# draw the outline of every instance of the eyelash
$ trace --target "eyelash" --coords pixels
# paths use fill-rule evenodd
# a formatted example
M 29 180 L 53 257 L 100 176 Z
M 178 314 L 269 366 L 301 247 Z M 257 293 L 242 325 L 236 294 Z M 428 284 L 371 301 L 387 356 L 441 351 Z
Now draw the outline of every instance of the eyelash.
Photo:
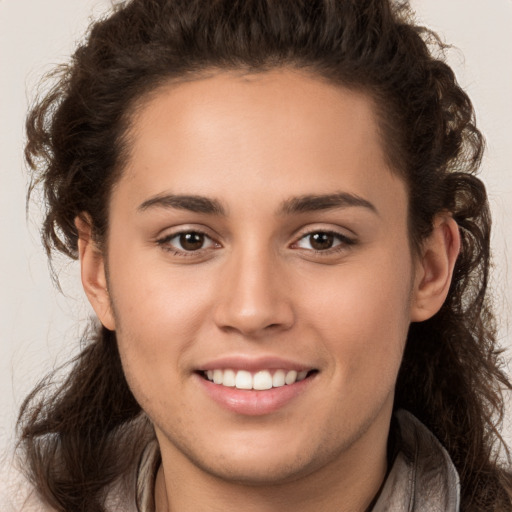
M 296 241 L 291 244 L 291 247 L 297 246 L 300 242 L 314 235 L 320 234 L 330 236 L 336 239 L 339 243 L 329 248 L 322 250 L 312 248 L 303 250 L 321 256 L 325 256 L 335 254 L 347 250 L 347 247 L 357 244 L 356 240 L 338 232 L 330 230 L 323 230 L 319 229 L 303 233 Z M 195 230 L 186 230 L 173 233 L 157 240 L 156 243 L 164 250 L 176 256 L 185 257 L 191 257 L 198 256 L 211 247 L 202 247 L 197 250 L 192 250 L 188 251 L 183 249 L 176 249 L 170 243 L 170 241 L 184 235 L 192 234 L 201 236 L 209 240 L 213 246 L 220 247 L 220 244 L 211 238 L 208 234 L 203 231 L 197 229 Z M 301 249 L 299 246 L 297 249 Z

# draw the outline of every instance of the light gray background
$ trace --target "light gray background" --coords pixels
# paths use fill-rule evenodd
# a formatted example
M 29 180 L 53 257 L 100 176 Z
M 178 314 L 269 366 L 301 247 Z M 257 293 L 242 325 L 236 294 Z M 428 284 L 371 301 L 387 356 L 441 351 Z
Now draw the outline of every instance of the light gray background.
M 22 156 L 24 116 L 40 76 L 71 53 L 91 17 L 98 17 L 110 7 L 112 0 L 0 0 L 0 412 L 0 452 L 13 442 L 15 418 L 21 401 L 34 385 L 51 368 L 66 361 L 77 349 L 79 334 L 89 314 L 80 286 L 78 264 L 58 263 L 64 295 L 58 293 L 51 282 L 37 230 L 39 215 L 37 205 L 32 208 L 28 223 L 25 216 L 26 178 Z M 509 312 L 512 301 L 511 271 L 506 263 L 512 256 L 512 227 L 512 0 L 411 0 L 421 22 L 440 32 L 444 39 L 458 47 L 449 53 L 449 60 L 475 104 L 480 127 L 487 136 L 488 150 L 484 161 L 482 176 L 487 185 L 495 221 L 493 243 L 496 267 L 493 284 L 500 321 L 501 344 L 508 349 L 512 341 Z M 512 432 L 512 428 L 507 427 L 507 438 Z

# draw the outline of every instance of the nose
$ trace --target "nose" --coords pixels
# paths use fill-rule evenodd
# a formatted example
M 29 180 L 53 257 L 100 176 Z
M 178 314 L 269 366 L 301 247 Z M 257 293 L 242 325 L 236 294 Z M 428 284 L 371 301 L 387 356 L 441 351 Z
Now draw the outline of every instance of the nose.
M 295 321 L 295 317 L 285 271 L 270 250 L 260 250 L 256 251 L 247 251 L 243 254 L 234 252 L 225 264 L 223 270 L 219 276 L 222 293 L 214 314 L 216 324 L 221 329 L 227 332 L 237 332 L 245 337 L 260 338 L 289 329 Z

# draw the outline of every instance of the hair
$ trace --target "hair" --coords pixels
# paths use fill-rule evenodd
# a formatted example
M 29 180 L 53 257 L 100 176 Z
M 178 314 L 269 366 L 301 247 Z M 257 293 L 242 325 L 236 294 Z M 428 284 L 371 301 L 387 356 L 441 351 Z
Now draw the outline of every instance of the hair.
M 445 46 L 433 32 L 417 25 L 407 4 L 381 0 L 133 0 L 117 7 L 109 16 L 93 24 L 84 43 L 78 47 L 69 64 L 58 68 L 56 85 L 28 113 L 26 159 L 33 173 L 31 189 L 42 188 L 47 211 L 41 235 L 49 257 L 57 250 L 76 260 L 78 235 L 74 218 L 86 213 L 99 244 L 107 237 L 109 197 L 128 157 L 130 124 L 137 107 L 151 93 L 172 80 L 194 79 L 212 71 L 233 70 L 255 72 L 286 68 L 300 70 L 343 87 L 364 91 L 375 101 L 383 146 L 394 171 L 406 182 L 409 195 L 409 221 L 412 246 L 418 248 L 431 231 L 435 214 L 449 211 L 459 226 L 462 246 L 447 299 L 439 312 L 428 321 L 411 324 L 396 387 L 395 407 L 408 409 L 430 428 L 450 454 L 461 478 L 461 509 L 465 511 L 511 510 L 512 475 L 499 462 L 499 448 L 507 450 L 498 432 L 504 415 L 503 390 L 511 386 L 504 372 L 487 288 L 490 263 L 490 217 L 485 188 L 477 176 L 485 141 L 475 125 L 473 106 L 444 59 Z M 18 425 L 21 445 L 31 478 L 43 499 L 59 511 L 104 511 L 106 489 L 129 471 L 152 429 L 125 382 L 114 333 L 98 326 L 93 335 L 84 338 L 84 345 L 65 381 L 56 388 L 46 379 L 23 403 Z

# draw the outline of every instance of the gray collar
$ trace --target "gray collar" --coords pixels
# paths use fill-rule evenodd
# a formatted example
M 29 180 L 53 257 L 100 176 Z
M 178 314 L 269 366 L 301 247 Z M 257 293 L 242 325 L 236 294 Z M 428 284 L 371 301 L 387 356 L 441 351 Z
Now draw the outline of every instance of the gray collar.
M 460 484 L 458 474 L 447 452 L 431 432 L 416 418 L 406 410 L 400 410 L 395 413 L 397 424 L 395 435 L 396 450 L 397 454 L 377 501 L 371 512 L 458 512 L 460 499 Z

